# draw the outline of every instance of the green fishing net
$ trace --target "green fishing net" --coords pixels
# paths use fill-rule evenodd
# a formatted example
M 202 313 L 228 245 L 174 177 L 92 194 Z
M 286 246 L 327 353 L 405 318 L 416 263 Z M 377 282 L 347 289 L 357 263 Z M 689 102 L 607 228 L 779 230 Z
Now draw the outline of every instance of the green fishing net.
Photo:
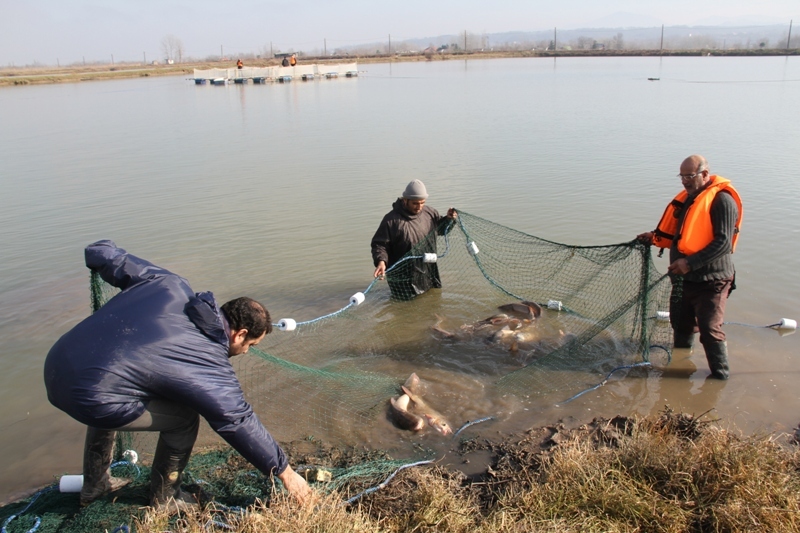
M 247 399 L 278 442 L 323 441 L 340 446 L 399 450 L 395 439 L 381 440 L 380 435 L 395 432 L 386 416 L 388 402 L 411 372 L 436 375 L 438 380 L 470 383 L 485 398 L 459 413 L 450 413 L 454 427 L 482 416 L 491 416 L 492 398 L 512 396 L 524 404 L 557 403 L 602 380 L 610 371 L 655 360 L 668 363 L 672 339 L 668 320 L 670 280 L 656 271 L 649 248 L 636 242 L 602 246 L 568 246 L 532 236 L 461 211 L 455 221 L 446 221 L 387 271 L 385 279 L 371 280 L 340 309 L 310 317 L 274 318 L 276 329 L 246 355 L 232 359 Z M 214 474 L 213 494 L 232 505 L 268 497 L 272 482 L 243 462 L 232 461 L 231 451 L 192 458 L 186 477 L 189 482 Z M 360 477 L 365 486 L 388 474 L 401 463 L 386 454 L 354 466 L 328 465 L 334 475 L 330 488 Z M 125 450 L 136 450 L 145 465 L 152 457 L 156 436 L 145 433 L 120 433 L 115 452 L 119 460 Z M 92 275 L 92 306 L 98 309 L 115 291 Z M 541 309 L 537 317 L 504 313 L 497 308 L 522 301 L 529 310 Z M 141 477 L 139 493 L 135 484 L 129 490 L 135 505 L 146 505 L 147 474 Z M 416 443 L 406 442 L 405 457 L 425 458 L 431 454 Z M 16 508 L 8 505 L 0 516 L 9 517 Z M 47 508 L 47 497 L 36 506 Z

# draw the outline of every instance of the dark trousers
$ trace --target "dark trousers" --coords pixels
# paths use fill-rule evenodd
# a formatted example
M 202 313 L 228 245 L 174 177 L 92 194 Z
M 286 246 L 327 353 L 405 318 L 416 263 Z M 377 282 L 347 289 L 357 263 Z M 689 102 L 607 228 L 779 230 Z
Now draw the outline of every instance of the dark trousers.
M 86 435 L 86 450 L 84 460 L 84 476 L 93 480 L 89 485 L 103 484 L 106 478 L 116 431 L 156 431 L 160 433 L 153 464 L 159 464 L 169 458 L 183 464 L 187 461 L 196 440 L 199 428 L 199 415 L 193 410 L 172 402 L 161 400 L 153 400 L 148 403 L 145 411 L 138 419 L 120 428 L 108 430 L 88 427 Z
M 734 286 L 732 277 L 727 279 L 692 282 L 681 280 L 673 280 L 672 293 L 670 303 L 670 321 L 676 335 L 689 335 L 699 331 L 701 344 L 705 346 L 711 343 L 725 341 L 726 337 L 722 327 L 727 299 Z

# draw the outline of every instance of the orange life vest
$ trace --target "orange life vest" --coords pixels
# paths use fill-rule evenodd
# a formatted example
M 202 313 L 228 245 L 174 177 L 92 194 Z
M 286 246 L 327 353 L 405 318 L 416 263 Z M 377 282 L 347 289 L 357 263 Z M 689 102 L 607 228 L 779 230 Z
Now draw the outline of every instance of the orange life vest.
M 738 215 L 733 234 L 731 246 L 731 254 L 735 251 L 740 230 L 743 213 L 743 208 L 741 198 L 728 179 L 713 174 L 710 184 L 698 194 L 685 216 L 684 221 L 678 241 L 678 251 L 687 256 L 696 253 L 706 247 L 713 239 L 713 231 L 710 214 L 710 209 L 713 201 L 717 194 L 723 190 L 731 194 L 738 206 Z M 676 232 L 678 223 L 678 217 L 688 197 L 688 193 L 684 189 L 668 205 L 654 233 L 653 244 L 661 248 L 670 248 Z

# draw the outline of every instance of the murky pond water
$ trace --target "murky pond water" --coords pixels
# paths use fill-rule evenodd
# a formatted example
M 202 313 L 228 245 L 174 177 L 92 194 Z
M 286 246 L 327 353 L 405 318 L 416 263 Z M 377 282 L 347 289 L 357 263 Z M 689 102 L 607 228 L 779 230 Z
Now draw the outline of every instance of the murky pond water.
M 744 226 L 735 258 L 738 288 L 728 304 L 728 321 L 765 326 L 786 317 L 797 319 L 800 256 L 793 241 L 800 235 L 800 120 L 800 62 L 797 57 L 709 58 L 633 58 L 529 59 L 366 65 L 360 78 L 260 86 L 197 87 L 181 77 L 11 88 L 0 90 L 0 251 L 0 334 L 3 364 L 0 423 L 0 499 L 7 499 L 80 468 L 83 427 L 48 404 L 41 379 L 44 356 L 57 338 L 89 312 L 88 275 L 82 260 L 83 246 L 102 237 L 188 278 L 196 290 L 213 290 L 220 301 L 246 293 L 265 302 L 275 316 L 317 317 L 335 310 L 372 281 L 368 240 L 409 179 L 422 178 L 431 194 L 429 204 L 442 211 L 451 206 L 550 241 L 586 245 L 623 242 L 652 227 L 681 184 L 675 176 L 682 158 L 697 152 L 708 157 L 712 171 L 731 179 L 745 200 Z M 789 430 L 798 423 L 799 335 L 783 337 L 771 330 L 728 325 L 732 378 L 726 383 L 708 381 L 704 355 L 677 352 L 668 368 L 632 372 L 567 404 L 545 403 L 532 410 L 517 397 L 489 397 L 482 393 L 487 379 L 521 363 L 507 352 L 430 337 L 436 313 L 433 304 L 411 319 L 420 335 L 406 348 L 399 341 L 394 356 L 362 361 L 370 369 L 394 376 L 423 372 L 439 409 L 466 421 L 491 411 L 503 419 L 485 431 L 514 431 L 567 417 L 586 420 L 599 415 L 656 413 L 666 405 L 698 414 L 712 408 L 723 421 L 747 432 Z M 387 447 L 400 436 L 380 426 L 353 429 L 362 440 Z M 446 353 L 472 349 L 474 357 L 437 366 L 426 346 L 434 342 Z M 492 311 L 475 305 L 474 312 L 447 316 L 442 327 L 453 330 Z M 264 422 L 280 434 L 280 419 Z M 656 259 L 658 269 L 666 270 L 666 259 Z

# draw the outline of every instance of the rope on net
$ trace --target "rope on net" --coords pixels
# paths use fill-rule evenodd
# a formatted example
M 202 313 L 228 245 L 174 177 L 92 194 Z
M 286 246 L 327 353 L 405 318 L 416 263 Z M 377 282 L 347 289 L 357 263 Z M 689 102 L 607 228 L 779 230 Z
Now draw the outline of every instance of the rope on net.
M 558 404 L 559 407 L 564 405 L 587 393 L 597 389 L 605 385 L 613 374 L 621 370 L 647 366 L 652 366 L 648 360 L 643 362 L 636 363 L 629 365 L 620 366 L 611 370 L 605 378 L 598 384 L 578 393 L 577 394 Z
M 20 517 L 27 512 L 41 495 L 54 490 L 57 487 L 54 485 L 43 489 L 34 495 L 28 504 L 21 512 L 12 515 L 7 518 L 0 529 L 0 533 L 7 533 L 7 526 L 16 518 Z M 27 533 L 34 533 L 39 527 L 41 523 L 41 518 L 34 515 L 34 524 L 32 528 L 27 531 Z
M 435 462 L 434 460 L 425 460 L 403 465 L 396 469 L 388 478 L 378 485 L 367 489 L 347 500 L 342 504 L 350 505 L 362 497 L 377 491 L 387 486 L 390 481 L 401 471 L 405 469 Z
M 292 319 L 283 319 L 273 326 L 283 331 L 291 331 L 298 327 L 312 324 L 338 315 L 353 307 L 357 306 L 364 302 L 366 296 L 369 292 L 380 279 L 376 277 L 372 281 L 363 292 L 355 293 L 350 299 L 349 303 L 340 309 L 325 315 L 305 321 L 297 322 Z M 444 229 L 445 251 L 438 255 L 433 253 L 420 255 L 407 256 L 403 258 L 386 270 L 386 273 L 393 271 L 407 261 L 412 260 L 422 260 L 426 262 L 435 262 L 447 256 L 450 247 L 449 242 L 449 232 L 454 224 L 450 224 Z
M 454 433 L 453 438 L 454 439 L 463 431 L 469 427 L 476 424 L 492 420 L 496 420 L 494 416 L 489 416 L 472 421 L 468 421 L 464 424 Z

